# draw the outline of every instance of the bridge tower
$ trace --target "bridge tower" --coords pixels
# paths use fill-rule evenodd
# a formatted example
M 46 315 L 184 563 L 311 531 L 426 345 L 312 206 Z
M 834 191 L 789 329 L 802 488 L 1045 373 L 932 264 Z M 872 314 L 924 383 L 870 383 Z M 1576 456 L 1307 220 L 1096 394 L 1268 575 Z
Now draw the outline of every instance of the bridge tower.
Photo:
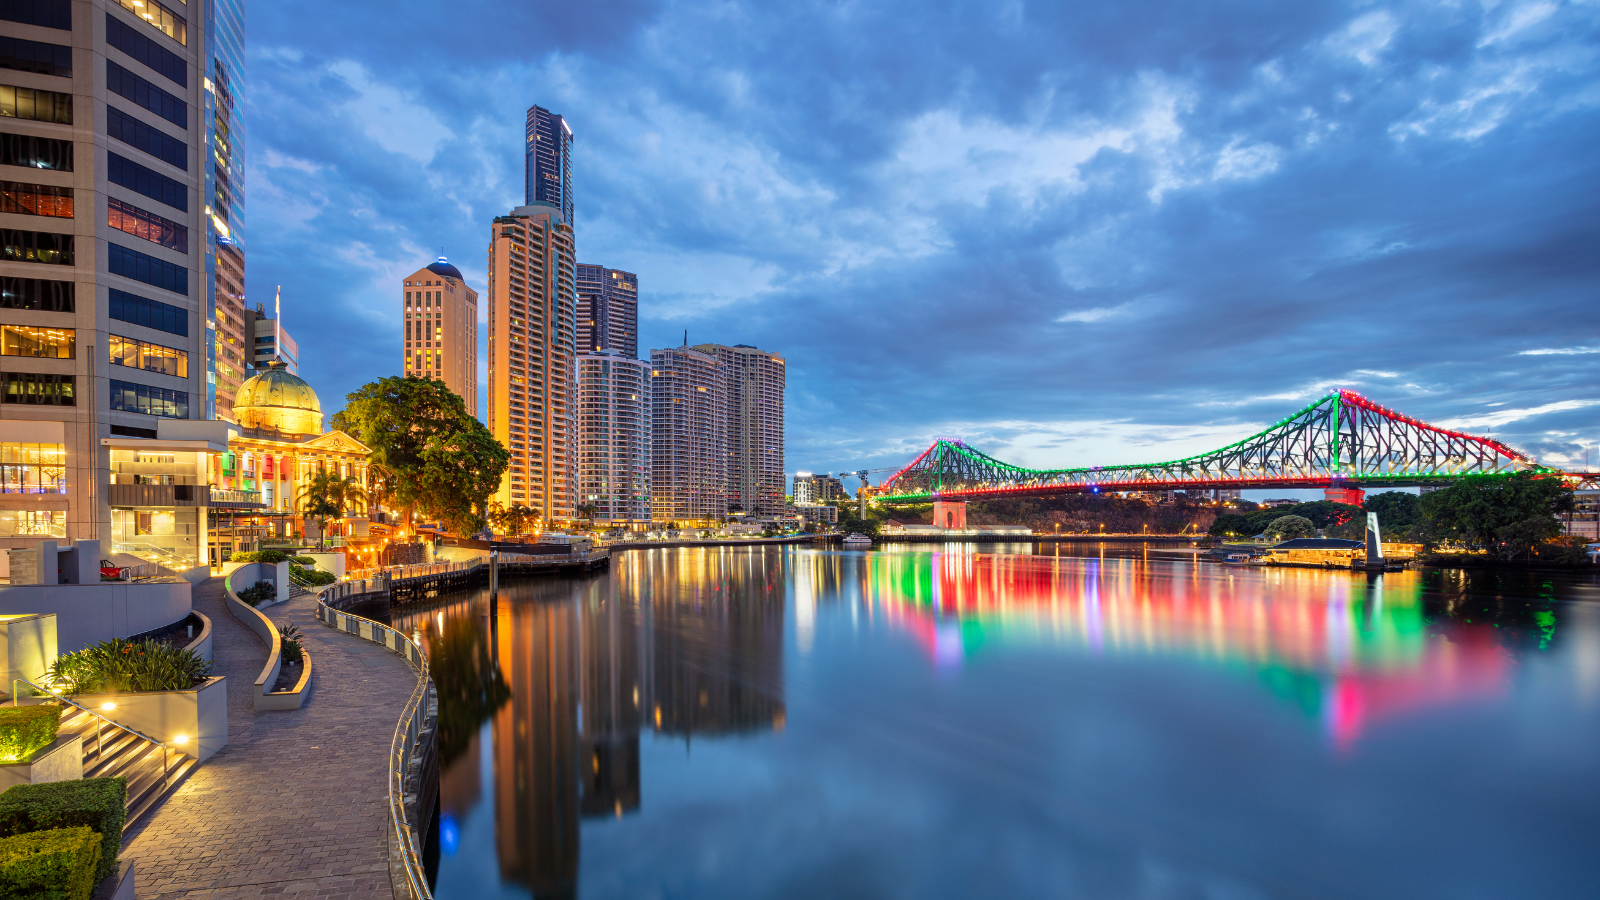
M 1365 492 L 1359 487 L 1329 487 L 1324 490 L 1326 500 L 1328 501 L 1358 506 L 1363 504 Z
M 955 530 L 965 530 L 967 526 L 966 518 L 967 512 L 967 504 L 963 501 L 947 501 L 939 499 L 935 499 L 933 507 L 933 525 Z

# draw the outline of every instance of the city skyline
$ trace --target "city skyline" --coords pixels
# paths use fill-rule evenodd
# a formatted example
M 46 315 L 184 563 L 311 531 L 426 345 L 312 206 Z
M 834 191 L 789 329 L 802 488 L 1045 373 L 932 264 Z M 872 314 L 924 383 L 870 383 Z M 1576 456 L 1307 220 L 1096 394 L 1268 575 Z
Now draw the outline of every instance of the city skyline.
M 288 30 L 287 12 L 262 10 L 251 72 L 266 95 L 251 157 L 273 194 L 254 217 L 307 223 L 304 241 L 367 207 L 400 224 L 369 261 L 331 278 L 330 314 L 367 327 L 395 327 L 369 308 L 375 271 L 446 252 L 481 291 L 481 220 L 515 203 L 524 185 L 511 150 L 530 103 L 562 112 L 584 150 L 574 171 L 580 256 L 640 274 L 640 349 L 676 346 L 679 336 L 777 347 L 791 362 L 788 468 L 822 471 L 903 463 L 937 434 L 958 436 L 1022 465 L 1131 463 L 1205 449 L 1246 435 L 1332 387 L 1352 388 L 1435 423 L 1487 432 L 1545 461 L 1578 463 L 1600 435 L 1592 420 L 1599 347 L 1573 325 L 1596 279 L 1578 248 L 1592 244 L 1594 165 L 1584 151 L 1595 114 L 1579 97 L 1592 63 L 1555 64 L 1583 45 L 1594 24 L 1586 11 L 1459 10 L 1431 19 L 1418 9 L 1326 5 L 1306 10 L 1175 11 L 1156 28 L 1132 29 L 1121 13 L 1091 23 L 973 11 L 945 23 L 918 11 L 868 16 L 892 35 L 916 32 L 936 66 L 824 27 L 798 41 L 782 65 L 740 47 L 708 68 L 718 77 L 689 80 L 676 69 L 702 52 L 653 37 L 724 27 L 686 6 L 618 17 L 603 34 L 568 18 L 530 43 L 465 47 L 466 24 L 448 26 L 431 52 L 473 73 L 458 82 L 422 84 L 411 61 L 384 59 L 381 27 L 369 41 L 338 47 Z M 302 348 L 334 399 L 377 366 L 358 352 L 336 361 Z M 271 284 L 306 259 L 297 236 L 253 256 L 252 284 Z M 796 63 L 849 97 L 875 98 L 875 121 L 846 104 L 829 115 L 820 90 L 794 88 Z M 450 185 L 439 197 L 385 198 L 381 186 L 402 177 Z M 745 47 L 776 48 L 775 15 L 755 17 Z M 330 123 L 313 136 L 291 127 L 313 109 Z M 502 85 L 487 99 L 466 99 L 467 82 Z M 498 33 L 527 34 L 530 23 L 515 12 Z M 1212 50 L 1192 55 L 1174 49 L 1192 34 Z M 890 70 L 904 74 L 902 91 L 874 86 Z M 326 77 L 343 86 L 337 98 L 311 92 Z M 338 10 L 337 19 L 360 32 L 361 10 Z M 1076 53 L 1093 63 L 1081 71 L 1053 61 Z M 1204 42 L 1236 31 L 1238 44 Z M 956 92 L 953 71 L 975 79 Z M 1530 73 L 1513 85 L 1495 73 Z M 1041 380 L 1036 369 L 1074 376 Z

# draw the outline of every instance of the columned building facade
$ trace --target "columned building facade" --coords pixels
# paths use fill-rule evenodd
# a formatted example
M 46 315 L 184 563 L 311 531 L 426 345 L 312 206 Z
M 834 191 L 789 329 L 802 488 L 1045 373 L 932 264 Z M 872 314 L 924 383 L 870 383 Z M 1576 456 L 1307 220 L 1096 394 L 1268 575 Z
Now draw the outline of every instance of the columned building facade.
M 477 347 L 478 295 L 464 280 L 459 270 L 442 257 L 403 279 L 404 346 L 403 373 L 408 376 L 442 380 L 448 388 L 462 398 L 469 415 L 478 415 L 477 374 Z
M 575 258 L 572 230 L 559 207 L 538 201 L 494 220 L 489 249 L 488 368 L 488 414 L 490 431 L 510 452 L 510 466 L 493 500 L 505 506 L 528 505 L 546 524 L 573 519 L 576 496 L 576 317 Z
M 726 368 L 715 355 L 686 347 L 651 350 L 651 500 L 655 522 L 716 522 L 727 515 L 728 456 L 727 429 L 728 404 Z
M 727 479 L 726 493 L 729 511 L 741 511 L 749 516 L 776 516 L 785 512 L 785 471 L 784 467 L 786 362 L 780 354 L 764 351 L 749 345 L 700 344 L 693 349 L 718 360 L 726 373 Z
M 592 506 L 593 520 L 620 526 L 641 526 L 651 521 L 651 435 L 650 364 L 610 350 L 578 354 L 578 504 Z

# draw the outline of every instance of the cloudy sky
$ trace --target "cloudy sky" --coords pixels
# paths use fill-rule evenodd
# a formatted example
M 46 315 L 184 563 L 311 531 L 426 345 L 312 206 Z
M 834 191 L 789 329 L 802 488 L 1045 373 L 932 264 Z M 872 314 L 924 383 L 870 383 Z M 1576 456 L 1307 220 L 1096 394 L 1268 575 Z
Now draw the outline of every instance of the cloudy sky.
M 548 2 L 544 0 L 252 4 L 248 21 L 248 289 L 257 302 L 282 284 L 286 324 L 302 346 L 302 370 L 333 412 L 360 383 L 401 370 L 400 278 L 444 252 L 484 293 L 489 220 L 521 203 L 523 113 L 534 102 L 566 116 L 574 130 L 578 259 L 640 273 L 642 349 L 703 341 L 756 344 L 788 358 L 788 468 L 822 471 L 903 464 L 935 435 L 959 437 L 1008 461 L 1045 467 L 1168 459 L 1235 440 L 1339 386 L 1424 419 L 1493 435 L 1555 464 L 1595 463 L 1600 425 L 1600 5 L 1590 2 L 1283 3 L 1252 0 L 1093 2 Z

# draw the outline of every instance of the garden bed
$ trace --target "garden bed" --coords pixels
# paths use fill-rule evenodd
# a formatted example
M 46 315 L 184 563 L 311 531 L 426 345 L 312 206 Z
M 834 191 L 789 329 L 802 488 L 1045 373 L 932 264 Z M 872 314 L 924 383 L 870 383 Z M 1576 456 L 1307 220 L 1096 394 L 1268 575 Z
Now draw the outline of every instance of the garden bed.
M 280 668 L 277 680 L 272 688 L 272 692 L 284 692 L 294 690 L 298 683 L 304 668 L 304 662 L 289 663 L 285 661 Z

